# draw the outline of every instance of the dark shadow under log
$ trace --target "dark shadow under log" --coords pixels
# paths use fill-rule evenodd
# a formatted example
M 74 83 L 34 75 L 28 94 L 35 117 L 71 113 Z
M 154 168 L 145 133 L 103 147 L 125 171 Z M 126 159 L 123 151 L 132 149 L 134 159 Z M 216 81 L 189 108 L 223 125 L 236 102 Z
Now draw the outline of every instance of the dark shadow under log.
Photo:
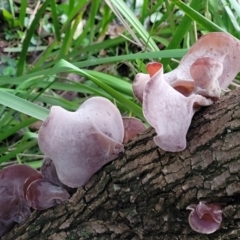
M 177 153 L 171 153 L 165 152 L 156 147 L 153 141 L 154 131 L 150 129 L 129 143 L 125 145 L 126 151 L 124 155 L 106 166 L 97 173 L 86 186 L 80 188 L 67 203 L 45 211 L 35 211 L 26 223 L 18 225 L 1 239 L 6 240 L 12 239 L 19 240 L 37 239 L 41 240 L 94 239 L 160 239 L 164 240 L 187 239 L 237 239 L 240 234 L 240 184 L 239 180 L 240 160 L 240 89 L 228 93 L 212 106 L 203 109 L 196 113 L 187 136 L 187 150 Z M 185 209 L 189 204 L 198 203 L 200 199 L 209 202 L 217 202 L 223 204 L 223 219 L 220 229 L 211 235 L 202 235 L 191 230 L 188 223 L 189 211 Z

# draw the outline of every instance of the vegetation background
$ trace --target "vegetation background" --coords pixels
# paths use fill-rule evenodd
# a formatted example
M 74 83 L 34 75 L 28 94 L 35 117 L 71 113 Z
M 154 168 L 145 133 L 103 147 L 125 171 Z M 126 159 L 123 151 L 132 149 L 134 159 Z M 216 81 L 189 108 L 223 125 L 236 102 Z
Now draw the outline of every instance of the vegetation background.
M 57 1 L 53 0 L 38 1 L 34 0 L 0 0 L 0 136 L 0 168 L 13 163 L 25 163 L 35 168 L 40 168 L 43 157 L 37 145 L 37 132 L 42 121 L 48 116 L 49 110 L 52 105 L 58 105 L 71 111 L 76 110 L 82 102 L 91 96 L 102 96 L 108 98 L 116 104 L 123 115 L 137 117 L 145 122 L 140 105 L 133 96 L 131 86 L 134 76 L 139 72 L 145 72 L 145 64 L 151 61 L 159 61 L 163 63 L 165 72 L 175 68 L 178 62 L 188 49 L 200 36 L 209 32 L 225 31 L 240 39 L 240 5 L 238 0 L 193 0 L 189 1 L 171 0 L 80 0 Z M 238 86 L 238 76 L 233 83 L 233 87 Z

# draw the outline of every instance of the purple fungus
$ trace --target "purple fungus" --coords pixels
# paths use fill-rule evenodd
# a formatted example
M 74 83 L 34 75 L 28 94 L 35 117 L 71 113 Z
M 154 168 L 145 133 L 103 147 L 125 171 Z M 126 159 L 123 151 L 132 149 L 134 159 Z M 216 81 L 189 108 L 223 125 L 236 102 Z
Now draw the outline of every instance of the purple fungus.
M 60 186 L 62 184 L 59 179 L 57 175 L 56 169 L 54 164 L 52 160 L 50 158 L 46 157 L 45 157 L 42 165 L 40 170 L 42 175 L 44 179 L 48 180 L 50 182 L 55 185 L 59 185 Z
M 29 185 L 34 181 L 39 179 L 43 179 L 43 178 L 42 174 L 38 172 L 39 173 L 37 173 L 33 175 L 32 175 L 26 179 L 24 183 L 23 188 L 24 197 L 26 198 L 26 192 Z
M 205 234 L 209 234 L 213 233 L 217 230 L 219 229 L 222 219 L 222 210 L 220 205 L 218 204 L 201 202 L 198 204 L 193 204 L 187 207 L 188 210 L 191 210 L 191 212 L 188 219 L 190 225 L 193 230 L 199 233 Z
M 191 120 L 194 114 L 199 108 L 199 106 L 207 106 L 212 104 L 212 100 L 206 98 L 200 95 L 193 94 L 187 97 L 177 91 L 173 88 L 164 80 L 163 75 L 163 71 L 162 64 L 153 62 L 147 65 L 147 70 L 151 78 L 147 84 L 144 91 L 143 96 L 143 111 L 146 118 L 150 125 L 154 127 L 157 135 L 154 139 L 155 143 L 161 148 L 166 151 L 175 152 L 180 151 L 186 148 L 186 135 L 191 122 Z
M 150 79 L 150 78 L 149 74 L 139 73 L 135 76 L 135 78 L 132 85 L 133 93 L 134 95 L 139 101 L 141 104 L 143 101 L 143 94 L 145 87 L 147 83 Z
M 136 118 L 130 117 L 123 117 L 124 133 L 124 138 L 123 143 L 126 143 L 131 140 L 135 137 L 141 132 L 142 132 L 147 129 L 146 128 L 142 121 Z
M 63 202 L 67 200 L 70 196 L 65 189 L 64 189 L 60 186 L 61 184 L 58 186 L 55 185 L 47 179 L 43 179 L 44 176 L 41 173 L 37 172 L 37 173 L 28 177 L 25 181 L 23 187 L 24 196 L 26 200 L 30 207 L 31 207 L 38 210 L 43 210 L 54 206 Z
M 64 189 L 67 190 L 68 193 L 72 194 L 74 191 L 74 189 L 69 187 L 65 185 L 59 180 L 54 163 L 53 162 L 50 158 L 46 157 L 45 157 L 42 165 L 40 170 L 43 177 L 45 179 L 49 182 L 56 186 L 60 186 Z
M 73 188 L 79 187 L 86 184 L 94 174 L 106 164 L 116 158 L 120 152 L 124 150 L 123 144 L 124 130 L 122 118 L 120 113 L 116 106 L 107 99 L 100 97 L 92 97 L 84 102 L 76 112 L 70 112 L 60 107 L 55 106 L 51 108 L 50 114 L 46 120 L 43 123 L 39 131 L 39 147 L 44 154 L 53 161 L 56 168 L 57 176 L 62 183 Z
M 45 179 L 37 179 L 30 183 L 26 191 L 26 199 L 29 205 L 33 208 L 38 210 L 42 210 L 47 209 L 56 205 L 65 202 L 68 198 L 69 200 L 70 196 L 66 190 L 59 186 L 56 186 L 51 183 Z
M 10 230 L 15 223 L 21 223 L 26 220 L 29 216 L 31 212 L 30 207 L 25 199 L 24 194 L 24 183 L 26 179 L 34 175 L 38 175 L 39 173 L 38 171 L 26 165 L 13 165 L 3 168 L 0 172 L 0 236 L 4 235 L 8 231 Z
M 221 88 L 220 88 L 218 79 L 222 73 L 223 69 L 223 66 L 221 62 L 220 62 L 216 59 L 208 57 L 203 57 L 205 58 L 200 58 L 193 63 L 190 68 L 190 73 L 194 80 L 195 86 L 194 92 L 201 95 L 214 100 L 218 100 L 220 98 L 221 92 Z
M 210 33 L 203 36 L 191 47 L 186 55 L 182 59 L 178 67 L 169 73 L 163 74 L 162 64 L 154 62 L 147 65 L 147 70 L 148 74 L 139 73 L 135 78 L 133 85 L 133 91 L 136 96 L 143 104 L 143 111 L 148 123 L 155 128 L 157 135 L 154 140 L 157 145 L 164 150 L 173 152 L 185 149 L 186 145 L 186 134 L 191 122 L 194 113 L 203 106 L 208 106 L 220 98 L 221 93 L 221 89 L 226 89 L 240 70 L 240 61 L 238 57 L 240 53 L 240 41 L 229 34 L 225 33 Z
M 217 78 L 220 88 L 225 89 L 228 87 L 240 70 L 240 61 L 239 57 L 240 51 L 240 41 L 231 35 L 227 33 L 221 32 L 213 32 L 207 34 L 203 36 L 191 47 L 187 53 L 182 59 L 177 68 L 170 72 L 163 75 L 165 79 L 171 86 L 178 85 L 178 81 L 187 80 L 194 84 L 194 80 L 190 73 L 190 69 L 192 65 L 199 59 L 204 58 L 209 58 L 217 62 L 222 65 L 222 70 Z M 215 68 L 210 67 L 210 72 L 215 72 L 211 71 Z M 214 73 L 213 75 L 214 79 L 216 76 Z M 209 76 L 212 74 L 208 74 L 208 78 Z M 220 73 L 218 71 L 217 75 Z
M 185 96 L 188 96 L 192 94 L 194 90 L 194 83 L 192 79 L 193 78 L 188 77 L 190 78 L 186 80 L 181 80 L 171 81 L 171 78 L 176 78 L 175 75 L 175 73 L 173 77 L 171 75 L 172 72 L 166 74 L 164 74 L 164 78 L 167 83 L 168 83 L 167 79 L 168 80 L 172 83 L 170 85 L 177 91 L 181 93 Z M 132 88 L 134 96 L 138 99 L 140 103 L 143 103 L 143 94 L 146 86 L 149 81 L 150 81 L 151 77 L 149 74 L 139 73 L 135 76 L 134 82 L 133 80 Z
M 203 36 L 193 45 L 182 59 L 176 69 L 164 74 L 164 80 L 176 90 L 186 96 L 196 93 L 210 98 L 215 101 L 220 97 L 221 89 L 226 89 L 234 79 L 240 70 L 240 62 L 239 58 L 240 50 L 240 41 L 228 33 L 220 32 L 212 32 L 214 33 L 209 33 Z M 152 77 L 147 74 L 140 73 L 136 75 L 133 84 L 133 93 L 142 104 L 143 101 L 143 93 L 147 84 Z

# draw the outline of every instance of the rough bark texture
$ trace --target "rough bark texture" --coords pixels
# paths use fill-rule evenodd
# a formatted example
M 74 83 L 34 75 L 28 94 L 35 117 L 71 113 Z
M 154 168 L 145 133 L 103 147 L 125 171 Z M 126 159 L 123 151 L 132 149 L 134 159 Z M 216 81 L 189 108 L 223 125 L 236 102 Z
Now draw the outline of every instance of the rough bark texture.
M 160 239 L 164 240 L 185 239 L 237 239 L 240 234 L 240 184 L 239 180 L 240 160 L 240 90 L 229 93 L 213 105 L 200 111 L 195 115 L 187 137 L 188 145 L 187 150 L 177 153 L 167 153 L 156 147 L 153 141 L 154 131 L 150 129 L 126 145 L 126 150 L 125 154 L 98 172 L 85 187 L 80 188 L 67 203 L 45 211 L 35 211 L 27 222 L 17 226 L 10 232 L 2 238 L 2 240 L 11 239 L 17 240 L 40 239 L 44 240 L 49 239 L 53 240 L 72 239 Z M 189 226 L 188 221 L 189 211 L 185 208 L 190 204 L 197 203 L 201 200 L 223 203 L 223 221 L 219 230 L 212 235 L 204 235 L 193 232 Z

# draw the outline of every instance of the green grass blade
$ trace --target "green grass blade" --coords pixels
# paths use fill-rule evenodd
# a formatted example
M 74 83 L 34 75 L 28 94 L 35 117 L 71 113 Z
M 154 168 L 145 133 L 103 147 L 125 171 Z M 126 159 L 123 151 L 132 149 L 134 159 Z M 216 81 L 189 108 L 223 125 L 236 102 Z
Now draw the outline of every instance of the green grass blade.
M 0 141 L 1 141 L 12 135 L 17 132 L 23 128 L 28 126 L 33 123 L 37 121 L 35 118 L 28 118 L 24 121 L 23 121 L 16 125 L 12 127 L 8 130 L 3 132 L 1 132 L 0 137 Z
M 31 39 L 35 31 L 42 16 L 44 12 L 45 12 L 50 0 L 46 0 L 37 12 L 33 21 L 28 30 L 24 40 L 23 43 L 22 50 L 17 66 L 17 76 L 21 76 L 23 73 L 26 59 L 28 48 L 30 44 Z
M 208 31 L 211 32 L 225 32 L 225 30 L 221 28 L 217 25 L 203 16 L 198 12 L 192 8 L 188 6 L 183 2 L 179 0 L 172 0 L 173 4 L 174 3 L 191 18 Z M 206 5 L 206 0 L 200 2 L 205 2 Z
M 159 49 L 158 47 L 147 31 L 145 29 L 141 23 L 131 10 L 128 7 L 124 1 L 120 0 L 113 0 L 109 1 L 105 1 L 109 4 L 109 2 L 114 5 L 121 14 L 133 27 L 140 37 L 149 48 L 153 51 L 159 51 Z
M 240 27 L 238 23 L 236 18 L 235 17 L 233 12 L 229 6 L 228 5 L 227 1 L 225 0 L 221 0 L 224 6 L 226 12 L 228 16 L 228 18 L 232 23 L 233 27 L 234 27 L 236 32 L 239 33 L 240 29 Z
M 20 8 L 19 21 L 21 25 L 22 28 L 24 25 L 24 20 L 26 13 L 27 6 L 28 2 L 26 1 L 22 1 L 21 4 Z
M 104 90 L 120 103 L 122 105 L 129 109 L 129 111 L 131 111 L 139 117 L 139 118 L 144 119 L 141 108 L 133 102 L 128 99 L 121 94 L 117 91 L 110 87 L 104 83 L 100 81 L 96 78 L 92 76 L 85 71 L 64 60 L 60 60 L 58 64 L 54 67 L 57 68 L 62 68 L 62 70 L 67 68 L 71 69 L 71 70 L 79 73 L 87 78 L 88 78 Z
M 30 102 L 26 100 L 9 93 L 6 92 L 2 90 L 0 90 L 0 104 L 11 108 L 15 110 L 26 114 L 34 118 L 41 120 L 45 120 L 49 113 L 49 110 L 46 109 Z
M 74 8 L 72 8 L 70 14 L 69 12 L 68 18 L 64 25 L 63 24 L 62 32 L 64 32 L 69 26 L 73 20 L 79 13 L 79 11 L 83 9 L 87 4 L 89 4 L 90 1 L 88 0 L 80 0 L 82 1 L 77 1 L 77 5 L 74 6 Z
M 179 48 L 179 46 L 182 40 L 187 33 L 189 28 L 190 27 L 192 23 L 192 19 L 187 15 L 185 15 L 180 23 L 177 27 L 175 32 L 174 33 L 170 42 L 166 48 L 167 49 L 175 49 Z M 190 6 L 193 9 L 198 11 L 202 6 L 202 1 L 196 0 L 192 0 Z M 164 66 L 165 69 L 169 63 L 171 59 L 169 58 L 165 58 L 167 59 L 162 59 L 161 62 Z
M 58 17 L 57 15 L 56 4 L 55 0 L 51 0 L 51 10 L 53 23 L 56 37 L 57 41 L 59 41 L 60 43 L 61 39 L 60 29 Z
M 180 58 L 184 56 L 186 54 L 187 50 L 185 49 L 174 49 L 170 50 L 165 50 L 153 52 L 138 53 L 134 54 L 124 55 L 112 57 L 96 59 L 87 60 L 85 61 L 72 63 L 78 67 L 82 68 L 84 67 L 102 64 L 129 60 L 144 59 L 152 59 L 157 58 L 155 59 L 164 58 Z
M 85 72 L 93 76 L 94 77 L 99 79 L 103 82 L 110 86 L 116 90 L 121 92 L 130 96 L 134 96 L 132 94 L 132 84 L 129 82 L 127 82 L 119 78 L 103 73 L 90 70 L 85 70 Z
M 0 159 L 0 163 L 2 163 L 10 160 L 17 157 L 15 156 L 19 153 L 21 153 L 25 151 L 26 150 L 30 149 L 32 147 L 37 145 L 37 140 L 31 140 L 33 141 L 29 141 L 24 143 L 18 144 L 18 147 L 17 145 L 16 150 L 11 151 L 7 154 L 1 157 Z
M 52 53 L 54 48 L 59 48 L 59 46 L 57 43 L 56 39 L 54 39 L 48 46 L 48 48 L 39 55 L 34 62 L 34 66 L 33 70 L 35 71 L 39 69 L 41 65 L 45 62 L 48 57 L 50 57 L 54 60 L 51 61 L 50 67 L 51 67 L 57 62 L 56 58 L 57 59 L 56 55 L 58 55 L 59 50 L 54 52 L 52 57 L 51 55 Z M 76 5 L 72 8 L 70 9 L 71 11 L 71 13 L 69 13 L 67 21 L 64 23 L 62 27 L 60 32 L 63 33 L 65 33 L 70 27 L 71 29 L 71 24 L 74 20 L 74 19 L 78 17 L 79 13 L 80 12 L 84 12 L 83 9 L 89 2 L 89 0 L 80 0 L 82 1 L 78 1 Z M 45 68 L 45 63 L 44 66 Z
M 232 9 L 234 9 L 239 19 L 240 15 L 240 6 L 239 1 L 235 0 L 228 0 L 231 5 Z
M 95 25 L 94 27 L 95 23 L 95 17 L 91 17 L 90 19 L 89 17 L 89 25 L 87 25 L 91 28 L 90 29 L 89 44 L 91 45 L 93 43 L 94 39 L 95 31 L 94 32 Z M 98 11 L 101 0 L 94 0 L 91 5 L 90 16 L 96 16 Z
M 79 62 L 74 62 L 73 64 L 80 68 L 88 67 L 107 63 L 111 63 L 130 60 L 142 59 L 146 59 L 173 58 L 181 58 L 186 54 L 187 50 L 188 49 L 172 49 L 170 50 L 164 50 L 156 52 L 150 52 L 140 53 L 125 55 L 116 56 L 112 57 L 100 58 L 93 59 Z M 26 81 L 26 79 L 39 81 L 38 77 L 39 78 L 45 76 L 50 76 L 50 71 L 52 75 L 58 72 L 54 69 L 53 73 L 51 68 L 47 68 L 49 69 L 42 70 L 27 74 L 23 76 L 17 77 L 10 77 L 0 76 L 0 86 L 5 84 L 9 84 L 9 83 L 18 85 Z

